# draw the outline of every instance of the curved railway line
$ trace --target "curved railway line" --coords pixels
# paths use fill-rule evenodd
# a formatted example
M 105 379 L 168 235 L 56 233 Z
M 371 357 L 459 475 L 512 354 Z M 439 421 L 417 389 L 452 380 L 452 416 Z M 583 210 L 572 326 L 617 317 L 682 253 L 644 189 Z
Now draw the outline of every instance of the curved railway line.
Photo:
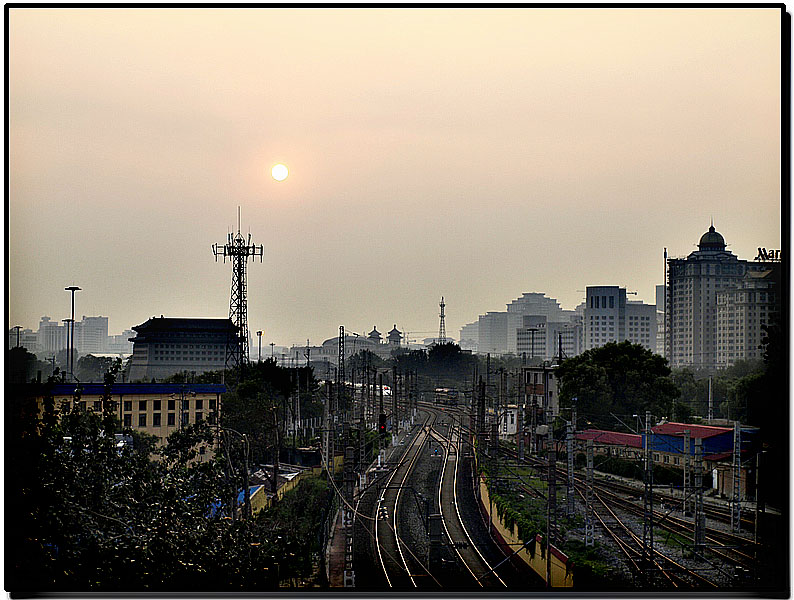
M 388 476 L 368 488 L 379 494 L 374 505 L 374 526 L 371 535 L 376 561 L 388 588 L 395 591 L 484 590 L 506 590 L 510 586 L 497 571 L 505 561 L 495 565 L 492 556 L 495 551 L 504 557 L 495 546 L 488 552 L 466 525 L 459 500 L 462 447 L 461 430 L 452 423 L 437 424 L 439 417 L 446 413 L 431 407 L 423 407 L 424 416 L 418 430 L 408 438 L 404 450 Z M 440 456 L 439 478 L 432 489 L 438 492 L 426 500 L 432 501 L 434 513 L 440 517 L 441 539 L 437 541 L 449 555 L 454 556 L 457 568 L 443 562 L 435 564 L 408 543 L 410 536 L 404 529 L 403 513 L 413 502 L 409 492 L 414 471 L 427 447 L 428 440 L 434 440 L 444 452 Z
M 659 548 L 665 544 L 655 543 L 652 564 L 642 560 L 642 539 L 635 534 L 627 523 L 615 513 L 617 509 L 641 518 L 643 514 L 642 499 L 642 490 L 614 480 L 604 481 L 597 478 L 594 482 L 593 499 L 601 507 L 594 511 L 594 517 L 608 537 L 613 541 L 625 558 L 633 574 L 647 580 L 652 577 L 656 587 L 679 590 L 688 589 L 716 591 L 721 586 L 699 572 L 706 569 L 723 576 L 722 581 L 731 576 L 725 568 L 709 560 L 706 553 L 728 565 L 747 570 L 754 568 L 760 545 L 747 537 L 730 532 L 707 522 L 705 534 L 705 545 L 700 556 L 705 562 L 703 569 L 691 569 Z M 694 538 L 694 526 L 692 522 L 672 514 L 670 510 L 654 510 L 654 528 L 666 531 L 692 543 Z M 703 510 L 709 520 L 725 524 L 731 522 L 729 509 L 705 505 Z M 654 497 L 671 507 L 680 507 L 683 502 L 681 498 L 654 489 Z M 544 473 L 547 467 L 545 459 L 526 457 L 522 463 Z M 585 486 L 584 477 L 575 475 L 577 492 L 583 503 Z M 518 484 L 522 491 L 545 499 L 545 495 L 531 486 Z M 518 464 L 517 452 L 502 447 L 499 452 Z M 744 517 L 740 523 L 745 531 L 754 531 L 754 522 Z M 558 477 L 563 480 L 567 475 L 567 468 L 563 464 L 557 463 Z M 682 549 L 687 543 L 676 540 Z

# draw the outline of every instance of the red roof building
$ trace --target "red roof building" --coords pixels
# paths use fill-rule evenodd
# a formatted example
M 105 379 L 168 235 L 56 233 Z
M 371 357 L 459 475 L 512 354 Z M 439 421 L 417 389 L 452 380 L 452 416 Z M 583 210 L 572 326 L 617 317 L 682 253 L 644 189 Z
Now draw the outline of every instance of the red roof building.
M 575 434 L 575 439 L 586 440 L 591 439 L 596 443 L 625 446 L 638 448 L 642 448 L 642 439 L 640 435 L 593 429 L 588 429 Z
M 697 425 L 682 423 L 669 422 L 663 423 L 652 428 L 653 434 L 659 434 L 677 436 L 683 436 L 685 430 L 689 430 L 691 439 L 703 439 L 727 433 L 732 433 L 733 429 L 722 427 Z

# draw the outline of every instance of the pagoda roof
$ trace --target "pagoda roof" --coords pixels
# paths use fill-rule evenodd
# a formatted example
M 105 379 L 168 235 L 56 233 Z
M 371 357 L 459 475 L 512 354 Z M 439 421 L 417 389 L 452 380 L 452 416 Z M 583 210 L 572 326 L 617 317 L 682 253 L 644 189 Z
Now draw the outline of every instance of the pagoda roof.
M 228 318 L 166 318 L 161 316 L 160 318 L 152 317 L 144 323 L 131 328 L 136 332 L 147 333 L 165 331 L 221 331 L 236 330 L 234 323 Z

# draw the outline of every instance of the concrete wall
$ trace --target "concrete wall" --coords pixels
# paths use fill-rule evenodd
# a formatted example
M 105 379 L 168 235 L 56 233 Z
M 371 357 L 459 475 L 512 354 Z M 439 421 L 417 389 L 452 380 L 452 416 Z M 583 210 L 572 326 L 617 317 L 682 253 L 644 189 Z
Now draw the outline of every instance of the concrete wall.
M 542 547 L 543 536 L 537 535 L 533 543 L 516 553 L 517 557 L 524 562 L 542 578 L 546 581 L 547 563 L 547 555 L 551 555 L 551 587 L 564 588 L 573 587 L 573 575 L 568 564 L 568 557 L 551 544 L 550 547 L 551 552 L 547 553 Z M 508 529 L 496 512 L 496 507 L 491 505 L 489 494 L 484 478 L 480 477 L 480 489 L 481 507 L 485 512 L 493 525 L 492 529 L 506 546 L 513 549 L 519 547 L 527 541 L 519 539 L 517 526 Z

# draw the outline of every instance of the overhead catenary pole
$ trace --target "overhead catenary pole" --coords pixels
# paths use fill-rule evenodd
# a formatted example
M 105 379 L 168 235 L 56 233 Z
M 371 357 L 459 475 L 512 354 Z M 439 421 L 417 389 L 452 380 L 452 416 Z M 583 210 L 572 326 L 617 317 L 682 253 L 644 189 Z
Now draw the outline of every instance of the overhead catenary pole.
M 585 546 L 588 547 L 594 546 L 594 529 L 593 506 L 592 497 L 593 499 L 593 440 L 588 438 L 586 448 L 586 463 L 587 467 L 586 474 L 586 506 L 585 529 Z
M 566 492 L 567 510 L 569 516 L 573 516 L 575 512 L 575 501 L 574 496 L 575 492 L 574 479 L 574 438 L 572 421 L 568 421 L 566 425 L 567 429 L 566 441 L 567 461 L 567 488 Z
M 734 421 L 733 444 L 732 476 L 733 492 L 731 502 L 731 525 L 732 531 L 737 532 L 741 530 L 741 496 L 740 492 L 741 476 L 741 427 L 739 421 Z
M 645 562 L 645 568 L 648 569 L 652 563 L 653 555 L 653 474 L 652 448 L 651 437 L 652 433 L 651 426 L 651 415 L 650 411 L 646 411 L 644 445 L 644 484 L 643 507 L 643 559 Z
M 552 587 L 551 576 L 551 549 L 556 531 L 556 444 L 554 436 L 553 428 L 549 422 L 547 438 L 548 442 L 547 457 L 547 495 L 546 552 L 546 588 Z
M 690 466 L 691 460 L 691 452 L 690 447 L 691 443 L 691 431 L 687 429 L 683 431 L 683 491 L 683 512 L 685 517 L 691 515 L 692 497 L 691 470 Z
M 694 474 L 695 496 L 694 537 L 694 545 L 695 555 L 702 557 L 702 553 L 705 547 L 705 514 L 703 508 L 703 467 L 702 438 L 695 438 Z

